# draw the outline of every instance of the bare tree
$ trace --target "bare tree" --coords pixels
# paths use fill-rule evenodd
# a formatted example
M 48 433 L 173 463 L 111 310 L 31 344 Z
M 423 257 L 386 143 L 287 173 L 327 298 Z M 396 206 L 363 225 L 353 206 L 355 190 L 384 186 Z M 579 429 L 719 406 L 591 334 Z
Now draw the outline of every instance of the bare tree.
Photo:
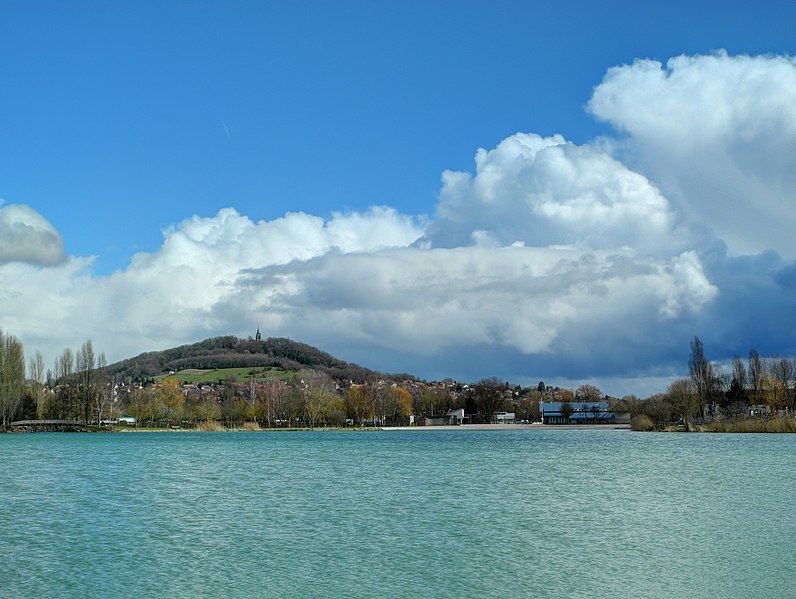
M 67 348 L 56 358 L 55 367 L 55 377 L 58 382 L 68 382 L 68 380 L 74 373 L 74 357 L 71 349 Z
M 793 361 L 786 357 L 776 357 L 771 360 L 768 365 L 769 373 L 776 382 L 783 395 L 783 403 L 793 409 L 793 398 L 791 392 L 791 383 L 796 372 L 796 368 Z
M 12 420 L 18 409 L 22 399 L 25 375 L 25 365 L 23 348 L 21 342 L 15 337 L 11 335 L 5 335 L 0 329 L 0 418 L 5 429 Z
M 95 378 L 94 407 L 97 417 L 97 423 L 101 424 L 104 416 L 108 417 L 112 403 L 113 389 L 112 380 L 107 374 L 105 370 L 107 363 L 106 358 L 104 353 L 100 353 L 97 363 L 97 369 Z
M 81 347 L 77 354 L 77 363 L 78 381 L 81 410 L 84 422 L 88 423 L 90 419 L 90 412 L 95 403 L 95 396 L 97 391 L 95 378 L 96 362 L 92 343 L 89 339 Z
M 668 388 L 666 394 L 670 404 L 673 406 L 677 416 L 681 419 L 686 430 L 690 430 L 690 419 L 696 415 L 700 406 L 699 398 L 696 393 L 691 379 L 680 379 L 673 382 Z
M 732 360 L 733 368 L 733 379 L 742 389 L 746 389 L 747 383 L 747 375 L 745 366 L 743 362 L 739 356 L 735 355 Z
M 599 388 L 593 385 L 584 384 L 578 387 L 575 392 L 576 399 L 581 402 L 594 403 L 600 402 L 603 398 L 603 393 Z
M 691 351 L 688 362 L 690 377 L 700 402 L 700 411 L 707 407 L 711 416 L 715 414 L 715 405 L 720 396 L 722 382 L 721 375 L 705 357 L 702 341 L 696 336 L 690 345 Z
M 28 376 L 30 383 L 32 393 L 36 403 L 37 418 L 43 418 L 46 411 L 44 387 L 45 378 L 44 369 L 44 363 L 42 355 L 38 350 L 29 361 Z
M 502 383 L 496 378 L 488 378 L 480 381 L 473 386 L 473 394 L 476 407 L 479 413 L 487 424 L 491 422 L 494 415 L 503 408 L 504 403 Z
M 54 370 L 54 381 L 56 388 L 55 400 L 50 408 L 51 415 L 57 417 L 64 417 L 71 418 L 75 416 L 73 407 L 74 395 L 73 381 L 74 377 L 74 357 L 71 349 L 67 348 L 55 359 Z
M 298 377 L 304 400 L 304 412 L 310 428 L 314 428 L 319 422 L 324 420 L 330 410 L 336 394 L 334 384 L 331 378 L 324 373 L 312 370 L 301 370 Z
M 763 374 L 764 374 L 762 361 L 756 349 L 752 348 L 749 353 L 748 360 L 748 375 L 749 383 L 752 392 L 751 399 L 753 403 L 759 403 L 760 399 L 759 399 Z

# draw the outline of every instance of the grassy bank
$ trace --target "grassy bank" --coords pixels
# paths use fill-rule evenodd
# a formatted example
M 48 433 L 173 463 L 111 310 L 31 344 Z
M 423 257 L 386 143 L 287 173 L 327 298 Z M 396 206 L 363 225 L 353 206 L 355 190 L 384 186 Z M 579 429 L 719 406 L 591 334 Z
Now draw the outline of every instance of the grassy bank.
M 796 418 L 784 417 L 779 418 L 764 419 L 752 419 L 729 421 L 722 421 L 698 426 L 699 432 L 738 433 L 796 433 Z
M 692 432 L 721 433 L 796 433 L 796 418 L 786 417 L 778 417 L 767 419 L 748 419 L 719 421 L 707 424 L 691 425 L 688 430 Z M 635 431 L 684 432 L 688 429 L 682 425 L 673 425 L 662 428 L 657 427 L 651 419 L 644 415 L 638 415 L 631 420 L 631 428 Z

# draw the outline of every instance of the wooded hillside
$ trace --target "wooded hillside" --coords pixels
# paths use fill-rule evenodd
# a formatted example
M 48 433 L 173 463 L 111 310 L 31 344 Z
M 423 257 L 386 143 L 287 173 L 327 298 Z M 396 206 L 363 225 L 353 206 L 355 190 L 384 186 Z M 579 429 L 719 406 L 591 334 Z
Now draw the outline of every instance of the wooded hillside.
M 285 338 L 270 338 L 260 341 L 241 339 L 234 336 L 222 336 L 161 351 L 147 352 L 108 366 L 108 374 L 119 374 L 136 379 L 156 376 L 172 370 L 177 371 L 189 368 L 206 369 L 273 366 L 289 370 L 309 368 L 324 372 L 336 379 L 360 381 L 385 375 L 351 363 L 341 360 L 312 346 Z

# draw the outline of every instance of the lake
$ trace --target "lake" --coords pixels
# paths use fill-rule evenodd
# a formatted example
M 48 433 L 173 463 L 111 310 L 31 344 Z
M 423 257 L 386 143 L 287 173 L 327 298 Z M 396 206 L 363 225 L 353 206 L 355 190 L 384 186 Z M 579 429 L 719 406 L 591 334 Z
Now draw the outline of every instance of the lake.
M 0 435 L 0 596 L 117 597 L 167 596 L 284 597 L 629 597 L 716 598 L 793 597 L 796 586 L 796 435 L 655 434 L 624 431 L 521 430 L 517 431 L 456 431 L 52 434 Z

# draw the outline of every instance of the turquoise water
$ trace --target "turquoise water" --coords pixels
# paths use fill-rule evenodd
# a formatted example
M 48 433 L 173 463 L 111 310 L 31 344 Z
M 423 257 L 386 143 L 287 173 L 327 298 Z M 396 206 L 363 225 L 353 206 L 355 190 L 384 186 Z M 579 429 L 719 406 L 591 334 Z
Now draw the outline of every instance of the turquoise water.
M 400 432 L 72 434 L 0 435 L 0 595 L 12 597 L 262 596 L 267 597 L 739 597 L 793 597 L 796 584 L 796 435 L 702 435 L 634 433 L 625 431 L 524 430 L 520 431 L 434 431 Z

